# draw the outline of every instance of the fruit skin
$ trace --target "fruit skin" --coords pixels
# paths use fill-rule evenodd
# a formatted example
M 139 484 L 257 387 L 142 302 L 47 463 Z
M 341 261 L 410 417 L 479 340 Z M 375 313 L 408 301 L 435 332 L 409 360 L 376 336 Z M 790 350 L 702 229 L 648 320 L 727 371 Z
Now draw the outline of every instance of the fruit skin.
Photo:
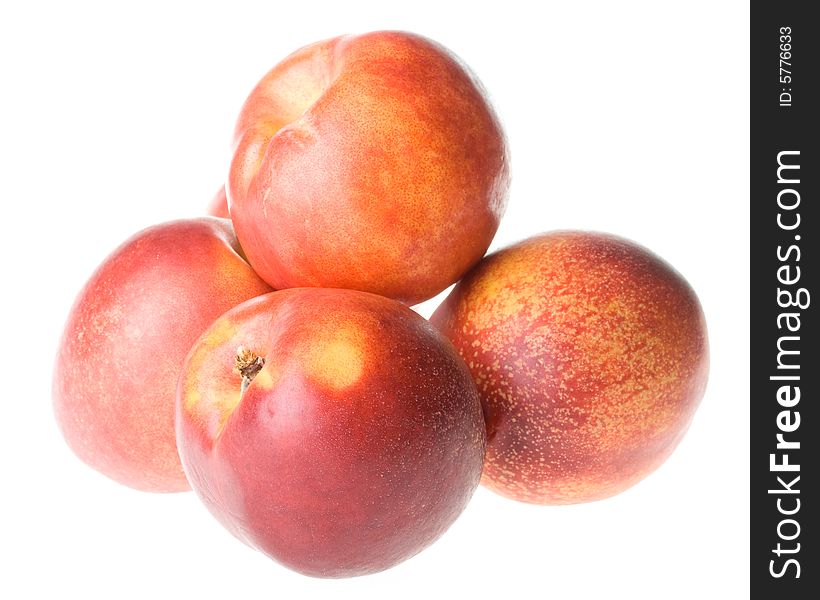
M 69 446 L 83 461 L 114 480 L 140 490 L 158 492 L 190 490 L 177 455 L 174 428 L 174 400 L 181 364 L 192 344 L 216 317 L 240 302 L 271 291 L 244 260 L 229 221 L 209 217 L 163 223 L 136 234 L 105 259 L 81 291 L 69 315 L 56 358 L 53 380 L 53 403 L 57 421 Z
M 467 368 L 450 343 L 422 318 L 399 302 L 357 291 L 309 288 L 280 291 L 243 303 L 217 320 L 190 351 L 179 383 L 177 403 L 177 435 L 181 458 L 193 488 L 220 522 L 240 539 L 288 567 L 315 577 L 347 577 L 380 571 L 414 555 L 438 538 L 462 511 L 479 483 L 486 442 L 481 404 Z M 266 359 L 264 367 L 240 396 L 241 377 L 233 368 L 239 345 Z
M 661 464 L 681 440 L 704 393 L 708 370 L 708 350 L 705 320 L 696 295 L 679 273 L 648 250 L 630 241 L 602 233 L 561 231 L 536 236 L 485 258 L 452 292 L 430 320 L 451 340 L 467 362 L 482 397 L 488 428 L 488 448 L 482 483 L 498 493 L 517 500 L 541 504 L 565 504 L 593 501 L 617 494 L 641 480 Z
M 479 82 L 456 57 L 440 45 L 419 36 L 401 32 L 377 32 L 339 37 L 306 46 L 283 60 L 264 77 L 249 96 L 236 123 L 234 152 L 227 189 L 236 232 L 255 270 L 274 287 L 336 287 L 373 292 L 411 304 L 428 299 L 456 281 L 483 256 L 492 239 L 505 208 L 509 181 L 507 147 L 500 125 Z
M 225 187 L 223 186 L 217 192 L 209 203 L 207 210 L 207 214 L 211 216 L 222 218 L 230 219 L 230 215 L 228 207 Z

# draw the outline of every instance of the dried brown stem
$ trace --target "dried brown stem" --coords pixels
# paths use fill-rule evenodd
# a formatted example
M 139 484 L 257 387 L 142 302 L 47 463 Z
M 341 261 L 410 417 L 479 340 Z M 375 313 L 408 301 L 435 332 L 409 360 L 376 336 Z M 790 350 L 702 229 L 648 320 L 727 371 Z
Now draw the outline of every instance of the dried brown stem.
M 241 393 L 244 393 L 251 382 L 261 370 L 265 363 L 265 359 L 243 346 L 237 347 L 237 353 L 235 359 L 235 370 L 242 376 Z

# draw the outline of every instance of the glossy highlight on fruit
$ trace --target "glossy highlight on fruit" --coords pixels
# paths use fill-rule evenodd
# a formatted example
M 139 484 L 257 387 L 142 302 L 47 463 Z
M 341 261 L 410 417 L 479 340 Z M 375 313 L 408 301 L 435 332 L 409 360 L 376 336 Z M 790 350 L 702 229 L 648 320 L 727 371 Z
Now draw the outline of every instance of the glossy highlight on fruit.
M 216 317 L 244 300 L 272 291 L 245 262 L 229 221 L 212 217 L 168 222 L 141 231 L 119 247 L 96 270 L 78 296 L 68 318 L 58 351 L 53 378 L 53 402 L 57 421 L 68 444 L 83 461 L 114 480 L 140 490 L 158 492 L 189 490 L 177 453 L 174 429 L 174 398 L 182 361 L 193 343 Z
M 456 281 L 483 256 L 494 235 L 506 205 L 509 176 L 507 146 L 501 127 L 480 83 L 452 53 L 428 39 L 410 33 L 385 31 L 338 37 L 306 46 L 287 57 L 263 78 L 249 96 L 236 124 L 234 153 L 227 188 L 231 214 L 239 238 L 255 270 L 276 289 L 295 287 L 337 287 L 373 292 L 411 304 L 430 298 Z
M 380 571 L 414 555 L 438 538 L 462 511 L 479 483 L 486 443 L 481 404 L 467 369 L 450 343 L 424 319 L 400 303 L 372 294 L 348 290 L 305 288 L 275 292 L 244 303 L 217 319 L 192 349 L 184 365 L 178 388 L 176 425 L 180 454 L 192 487 L 219 521 L 239 539 L 294 570 L 318 577 L 347 577 Z
M 543 504 L 567 504 L 601 499 L 618 493 L 637 483 L 661 464 L 681 440 L 704 393 L 708 370 L 708 347 L 704 317 L 696 295 L 679 273 L 645 248 L 615 236 L 593 232 L 561 231 L 536 236 L 488 256 L 459 283 L 432 317 L 432 322 L 452 341 L 469 366 L 485 407 L 489 442 L 482 483 L 502 495 L 522 501 Z

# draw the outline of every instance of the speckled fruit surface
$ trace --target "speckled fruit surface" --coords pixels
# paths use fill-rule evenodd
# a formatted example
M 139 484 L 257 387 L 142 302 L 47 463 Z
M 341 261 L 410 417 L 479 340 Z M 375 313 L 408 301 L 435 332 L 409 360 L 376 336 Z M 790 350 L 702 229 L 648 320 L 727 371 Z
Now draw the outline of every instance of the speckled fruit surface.
M 651 252 L 627 240 L 601 233 L 562 231 L 537 236 L 486 257 L 449 295 L 430 320 L 455 344 L 472 373 L 486 411 L 489 442 L 482 483 L 504 496 L 531 503 L 561 504 L 591 501 L 614 495 L 635 484 L 660 465 L 681 440 L 704 393 L 708 370 L 708 351 L 705 319 L 696 295 L 681 275 Z
M 229 220 L 204 218 L 165 223 L 146 229 L 125 242 L 100 265 L 79 294 L 67 320 L 56 359 L 53 380 L 53 402 L 57 421 L 68 444 L 84 462 L 116 481 L 141 490 L 159 492 L 189 490 L 176 449 L 174 426 L 174 404 L 176 385 L 182 363 L 192 344 L 216 317 L 242 301 L 271 291 L 242 257 Z
M 431 297 L 456 281 L 483 256 L 494 235 L 506 205 L 509 178 L 507 148 L 502 129 L 481 85 L 458 58 L 436 43 L 411 33 L 376 32 L 335 38 L 304 47 L 283 60 L 264 77 L 248 97 L 235 128 L 235 148 L 227 187 L 231 215 L 240 241 L 256 271 L 276 289 L 305 286 L 346 288 L 372 292 L 412 304 Z
M 481 404 L 467 368 L 450 343 L 424 319 L 399 302 L 357 291 L 309 288 L 279 291 L 244 303 L 217 319 L 189 353 L 178 388 L 176 424 L 180 454 L 191 485 L 218 520 L 239 539 L 292 569 L 317 577 L 346 577 L 380 571 L 414 555 L 438 538 L 462 511 L 480 481 L 486 440 Z

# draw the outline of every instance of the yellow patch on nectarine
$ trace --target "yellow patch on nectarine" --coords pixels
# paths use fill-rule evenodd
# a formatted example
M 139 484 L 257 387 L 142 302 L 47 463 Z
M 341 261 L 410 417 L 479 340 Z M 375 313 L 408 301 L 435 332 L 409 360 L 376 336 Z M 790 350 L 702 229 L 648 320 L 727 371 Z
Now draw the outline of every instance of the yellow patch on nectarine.
M 223 359 L 223 353 L 213 351 L 223 345 L 225 341 L 233 337 L 236 331 L 236 327 L 229 319 L 218 319 L 213 325 L 207 336 L 196 347 L 196 351 L 188 358 L 189 372 L 196 373 L 203 372 L 203 368 L 207 366 L 206 372 L 218 367 L 213 361 Z M 202 399 L 200 394 L 191 384 L 196 382 L 187 381 L 184 399 L 184 407 L 188 412 L 193 411 Z
M 278 381 L 280 376 L 280 370 L 273 364 L 269 362 L 258 373 L 253 380 L 252 385 L 265 390 L 270 390 L 274 388 Z
M 312 379 L 335 390 L 342 390 L 356 383 L 361 377 L 364 364 L 364 356 L 362 351 L 361 334 L 353 328 L 345 327 L 327 333 L 327 336 L 315 341 L 306 348 L 304 363 L 307 372 Z

